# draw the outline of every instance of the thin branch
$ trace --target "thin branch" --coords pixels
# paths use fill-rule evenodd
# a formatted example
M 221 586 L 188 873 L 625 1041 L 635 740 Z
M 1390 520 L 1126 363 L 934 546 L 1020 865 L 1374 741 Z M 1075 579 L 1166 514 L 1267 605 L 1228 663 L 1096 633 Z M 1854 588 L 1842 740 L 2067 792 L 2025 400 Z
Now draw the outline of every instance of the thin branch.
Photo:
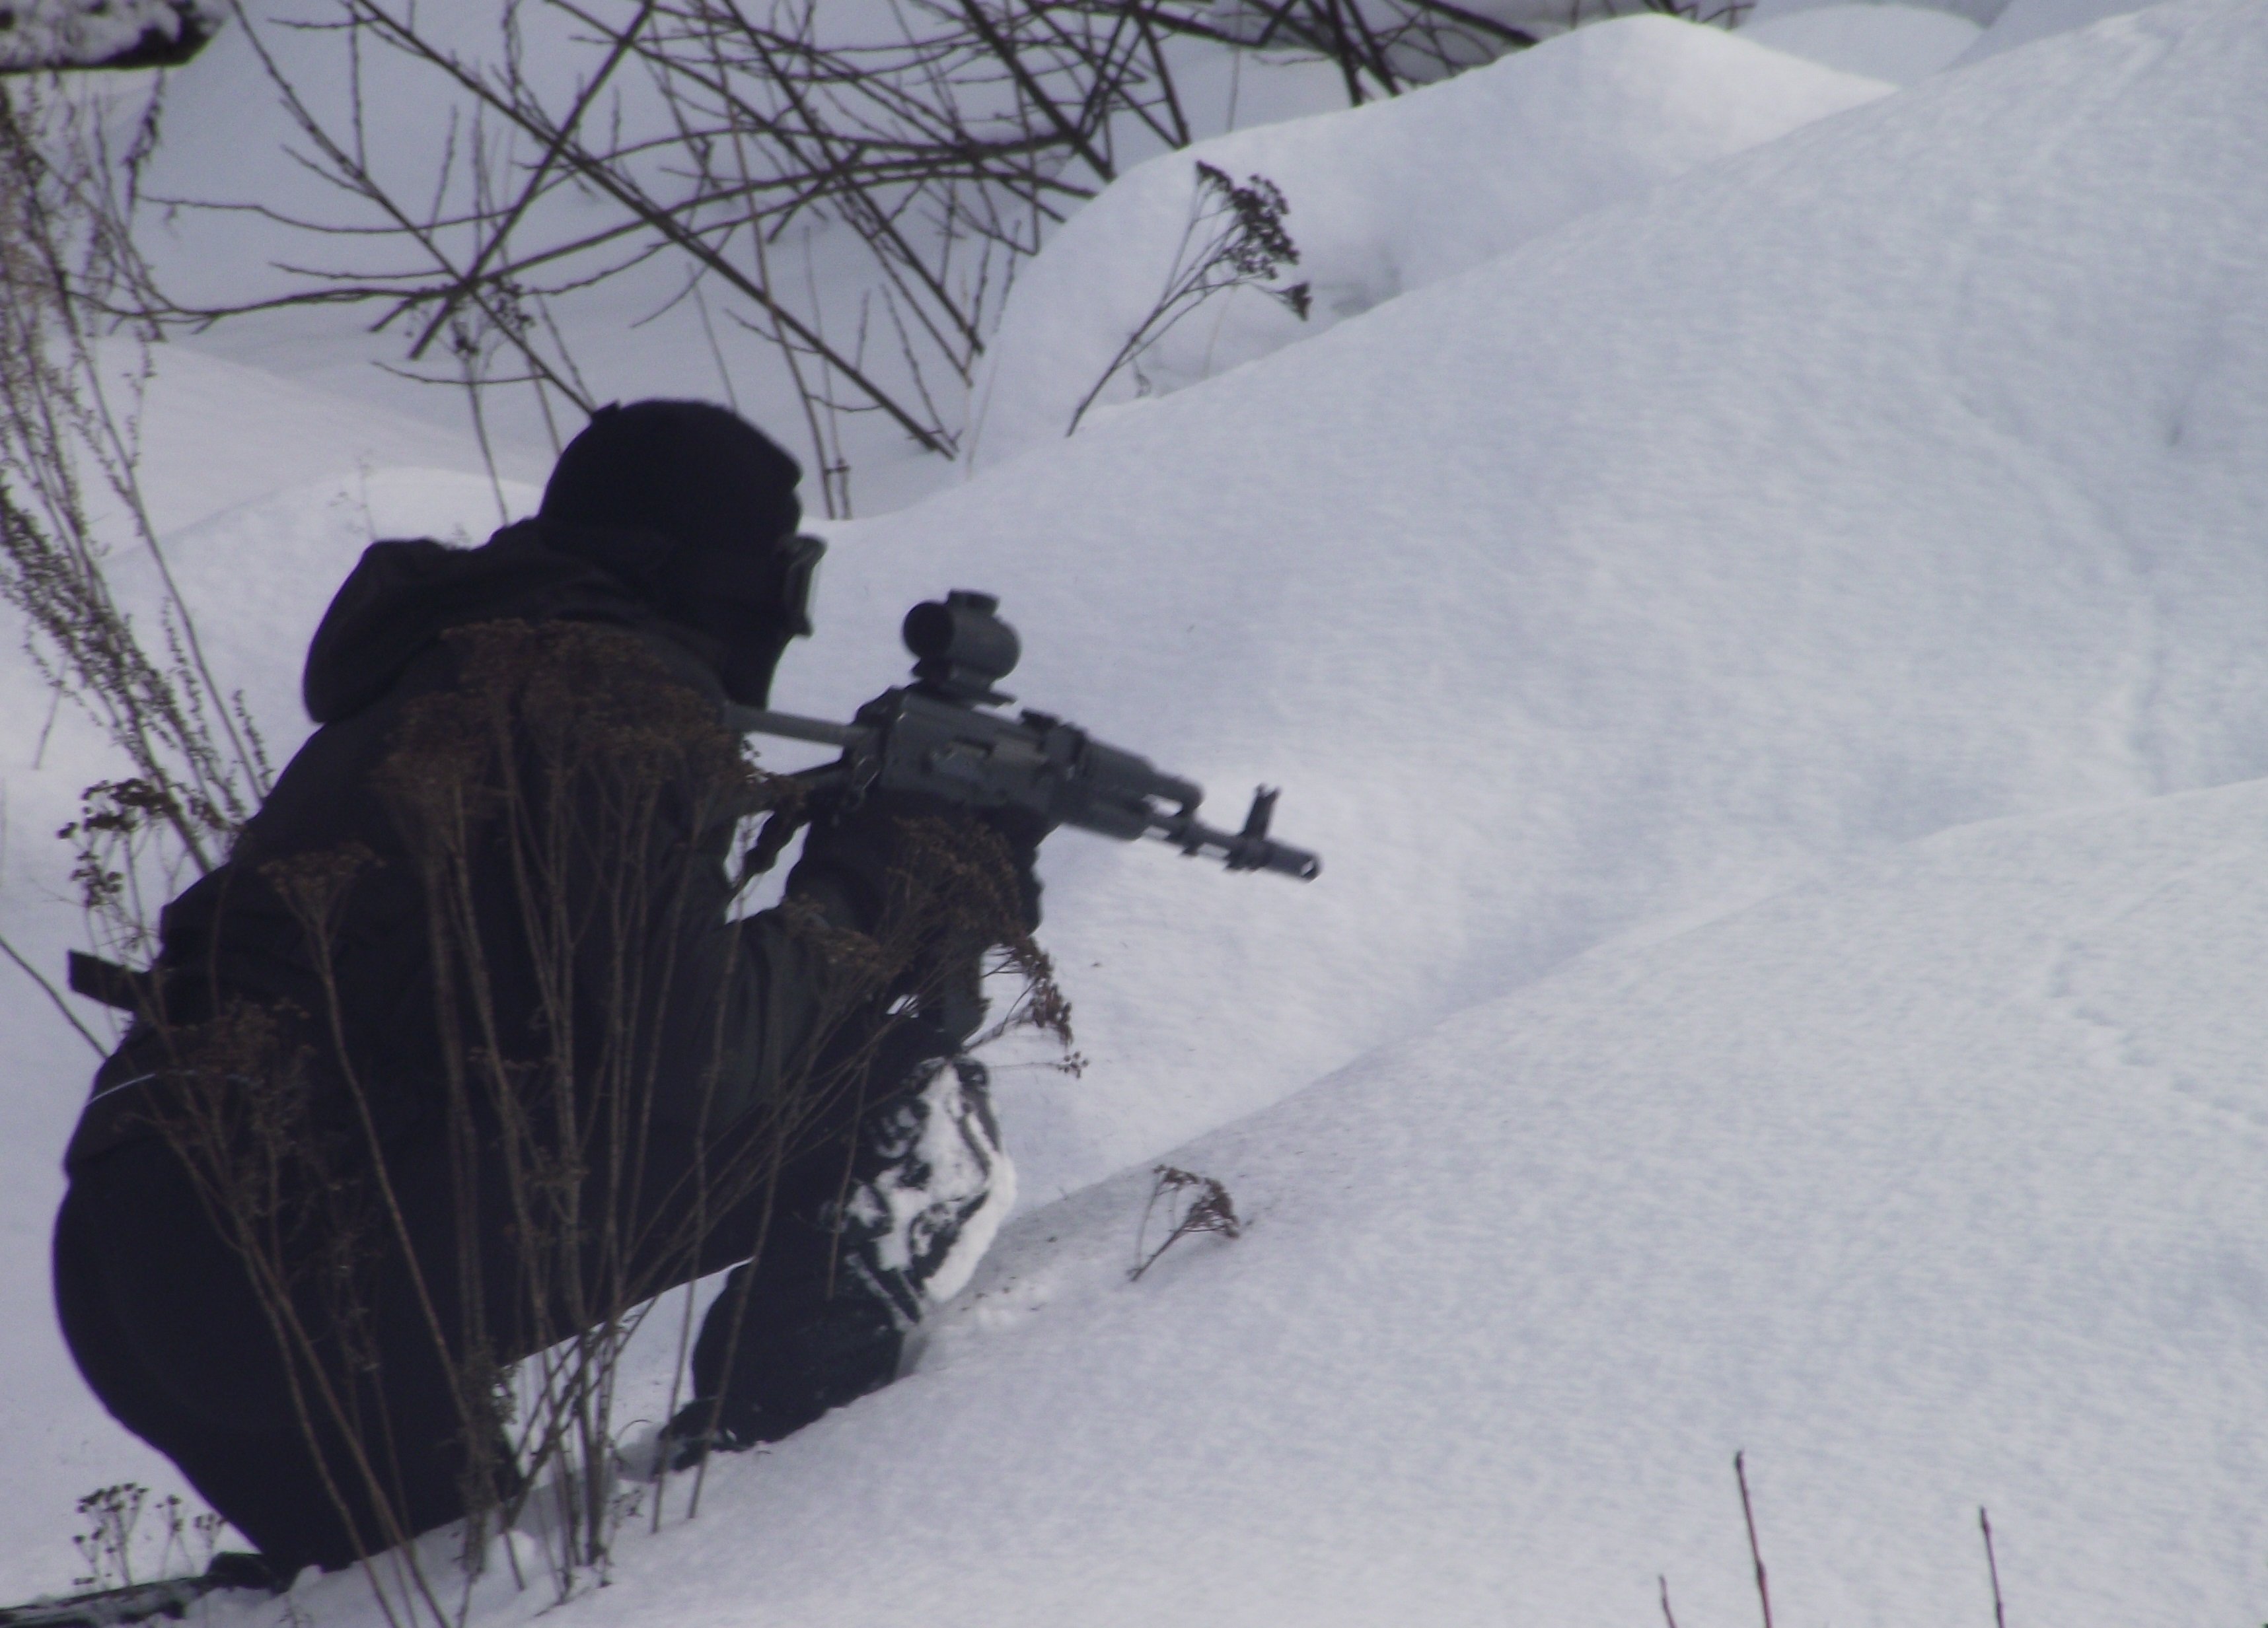
M 23 973 L 35 983 L 64 1019 L 91 1047 L 99 1058 L 107 1056 L 111 1046 L 93 1034 L 70 1007 L 60 990 L 15 949 L 4 935 L 0 935 L 0 954 L 4 954 Z
M 1754 1569 L 1755 1579 L 1761 1603 L 1764 1628 L 1772 1628 L 1772 1616 L 1764 1564 L 1762 1558 L 1749 1486 L 1745 1472 L 1743 1452 L 1736 1451 L 1734 1463 Z
M 1996 1628 L 2006 1628 L 2006 1619 L 2000 1582 L 1998 1573 L 1992 1531 L 1985 1507 L 1979 1505 L 1979 1522 L 1987 1558 L 1993 1600 Z

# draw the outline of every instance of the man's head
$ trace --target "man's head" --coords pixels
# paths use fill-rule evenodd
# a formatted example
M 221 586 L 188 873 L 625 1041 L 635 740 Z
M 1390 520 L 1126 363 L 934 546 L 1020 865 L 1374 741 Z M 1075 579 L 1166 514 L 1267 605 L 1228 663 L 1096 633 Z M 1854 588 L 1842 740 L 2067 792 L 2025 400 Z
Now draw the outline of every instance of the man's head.
M 733 700 L 762 705 L 776 662 L 790 639 L 810 631 L 806 596 L 820 544 L 794 535 L 802 513 L 795 491 L 801 472 L 795 459 L 743 419 L 723 407 L 697 401 L 652 400 L 601 407 L 563 452 L 546 488 L 540 515 L 555 533 L 555 546 L 600 564 L 671 620 L 721 642 L 720 672 Z

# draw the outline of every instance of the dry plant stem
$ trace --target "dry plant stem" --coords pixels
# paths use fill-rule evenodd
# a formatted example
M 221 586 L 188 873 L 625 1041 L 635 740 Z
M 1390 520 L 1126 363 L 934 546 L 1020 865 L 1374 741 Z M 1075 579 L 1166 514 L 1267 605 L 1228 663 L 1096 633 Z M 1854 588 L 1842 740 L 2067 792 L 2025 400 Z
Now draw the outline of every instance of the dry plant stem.
M 1988 1572 L 1992 1586 L 1996 1628 L 2006 1628 L 2005 1611 L 1989 1515 L 1984 1507 L 1979 1506 L 1979 1523 L 1988 1562 Z
M 1764 1564 L 1762 1558 L 1749 1485 L 1745 1473 L 1744 1453 L 1736 1451 L 1734 1463 L 1764 1628 L 1772 1628 L 1772 1616 Z
M 565 172 L 606 195 L 629 216 L 621 235 L 642 230 L 725 283 L 790 332 L 807 349 L 824 356 L 858 390 L 928 450 L 950 457 L 950 439 L 901 406 L 894 394 L 828 346 L 818 331 L 725 257 L 693 223 L 703 199 L 673 202 L 655 198 L 638 182 L 625 161 L 635 154 L 586 149 L 574 126 L 550 118 L 515 79 L 498 85 L 429 39 L 416 26 L 414 11 L 395 11 L 374 0 L 344 0 L 352 24 L 368 27 L 404 55 L 436 70 L 482 108 L 558 154 Z M 464 297 L 471 285 L 465 275 L 437 253 L 447 277 L 444 282 L 409 289 L 364 282 L 351 275 L 331 278 L 320 298 L 384 297 L 403 311 L 434 299 Z M 609 26 L 571 6 L 558 6 L 597 29 L 617 48 L 608 60 L 618 63 L 655 8 L 650 0 L 629 28 Z M 402 231 L 428 239 L 369 173 L 356 167 L 352 190 L 383 206 Z M 496 267 L 486 281 L 497 284 L 532 268 L 534 261 L 512 260 Z M 485 220 L 479 222 L 490 243 L 501 243 L 510 231 Z M 328 156 L 341 155 L 336 144 L 324 138 Z M 288 82 L 276 73 L 278 86 L 290 93 Z M 211 310 L 195 314 L 210 318 L 227 313 Z M 541 358 L 527 354 L 532 366 L 542 367 Z M 310 135 L 320 129 L 309 119 Z
M 1708 0 L 1644 0 L 1642 10 L 1648 12 L 1668 15 L 1705 26 L 1720 26 L 1728 30 L 1737 28 L 1753 8 L 1753 0 L 1725 0 L 1725 4 L 1711 4 Z
M 1233 1240 L 1241 1236 L 1242 1225 L 1226 1190 L 1218 1179 L 1167 1165 L 1153 1167 L 1154 1182 L 1138 1230 L 1137 1263 L 1129 1272 L 1129 1281 L 1138 1281 L 1163 1254 L 1182 1238 L 1202 1232 L 1214 1233 Z M 1175 1195 L 1184 1195 L 1184 1203 L 1168 1231 L 1155 1250 L 1142 1253 L 1150 1218 L 1161 1199 L 1170 1206 L 1175 1202 Z
M 18 238 L 4 278 L 10 301 L 19 304 L 8 341 L 8 407 L 22 414 L 27 385 L 49 467 L 16 466 L 48 500 L 52 516 L 84 532 L 76 477 L 63 451 L 74 438 L 97 464 L 158 568 L 169 605 L 180 618 L 177 629 L 208 700 L 221 696 L 154 532 L 135 470 L 138 457 L 136 413 L 113 408 L 102 369 L 95 364 L 88 317 L 106 285 L 146 276 L 119 217 L 109 174 L 114 160 L 99 134 L 87 131 L 76 107 L 63 109 L 60 161 L 43 153 L 11 99 L 0 93 L 0 161 L 10 173 L 4 188 L 12 195 L 6 235 Z M 253 755 L 224 706 L 217 724 L 239 764 Z M 84 246 L 76 267 L 68 257 L 75 238 Z M 50 347 L 64 353 L 60 366 L 48 359 Z M 135 386 L 148 377 L 146 351 Z
M 202 872 L 216 863 L 219 846 L 267 786 L 260 744 L 216 682 L 151 524 L 136 478 L 138 402 L 114 402 L 94 329 L 103 301 L 138 286 L 144 275 L 122 226 L 116 179 L 120 165 L 85 110 L 18 81 L 0 84 L 0 592 L 26 614 L 33 653 L 53 686 L 85 708 L 129 759 L 133 775 L 106 788 L 129 794 L 77 828 L 96 928 L 136 947 L 132 925 L 113 906 L 142 879 L 135 857 L 154 833 Z M 114 540 L 97 534 L 83 484 L 91 473 L 107 488 L 122 518 L 123 540 L 147 551 L 158 573 L 166 661 L 149 655 L 109 589 L 104 564 Z M 137 393 L 150 371 L 146 348 L 129 384 Z M 122 165 L 130 179 L 139 158 L 130 154 Z
M 445 279 L 439 288 L 409 295 L 392 277 L 360 291 L 328 271 L 303 273 L 323 286 L 311 292 L 227 307 L 195 309 L 158 299 L 142 313 L 161 320 L 187 319 L 203 326 L 227 315 L 298 304 L 326 304 L 387 297 L 393 307 L 372 326 L 380 330 L 423 304 L 436 299 L 451 310 L 466 299 L 478 307 L 485 331 L 502 335 L 517 350 L 549 417 L 543 387 L 554 388 L 588 414 L 597 407 L 546 314 L 546 325 L 560 354 L 549 359 L 529 341 L 526 325 L 514 321 L 497 297 L 516 299 L 522 291 L 508 269 L 483 280 L 469 277 L 457 266 L 444 240 L 452 230 L 466 223 L 442 215 L 438 194 L 452 178 L 453 143 L 442 158 L 435 205 L 423 216 L 397 201 L 373 172 L 360 127 L 360 54 L 354 56 L 354 134 L 350 143 L 342 143 L 296 90 L 238 0 L 231 0 L 240 27 L 298 128 L 314 145 L 322 165 L 314 167 L 336 187 L 373 206 L 386 224 L 379 232 L 404 238 L 435 265 Z M 320 234 L 335 230 L 286 219 L 254 204 L 254 212 Z M 538 174 L 524 192 L 522 200 L 539 192 L 548 176 Z M 422 355 L 427 336 L 421 334 L 410 354 Z M 471 219 L 486 218 L 476 206 Z
M 56 89 L 18 79 L 0 84 L 0 595 L 25 615 L 26 649 L 57 697 L 80 706 L 126 760 L 127 772 L 90 788 L 67 828 L 92 949 L 136 960 L 154 944 L 155 901 L 173 891 L 184 871 L 210 872 L 271 781 L 262 746 L 240 700 L 222 691 L 158 538 L 138 479 L 140 396 L 152 373 L 147 328 L 136 327 L 120 341 L 136 348 L 122 385 L 102 353 L 104 310 L 119 300 L 139 304 L 148 279 L 126 225 L 158 118 L 154 95 L 132 148 L 115 154 L 93 114 Z M 110 588 L 106 562 L 120 546 L 141 549 L 156 568 L 162 650 L 149 649 Z M 99 1052 L 109 1048 L 11 943 L 0 948 L 33 981 L 74 1030 Z M 116 518 L 98 528 L 88 488 L 107 491 Z
M 1119 373 L 1132 366 L 1177 323 L 1210 298 L 1241 287 L 1258 287 L 1306 321 L 1308 312 L 1308 285 L 1300 282 L 1281 290 L 1264 287 L 1281 265 L 1296 265 L 1300 256 L 1281 222 L 1289 209 L 1279 189 L 1256 174 L 1240 187 L 1223 172 L 1202 161 L 1196 165 L 1197 183 L 1189 215 L 1160 295 L 1074 409 L 1064 433 L 1071 437 L 1103 391 Z
M 1658 1581 L 1660 1608 L 1667 1628 L 1677 1628 L 1677 1624 L 1671 1608 L 1665 1574 L 1658 1574 Z

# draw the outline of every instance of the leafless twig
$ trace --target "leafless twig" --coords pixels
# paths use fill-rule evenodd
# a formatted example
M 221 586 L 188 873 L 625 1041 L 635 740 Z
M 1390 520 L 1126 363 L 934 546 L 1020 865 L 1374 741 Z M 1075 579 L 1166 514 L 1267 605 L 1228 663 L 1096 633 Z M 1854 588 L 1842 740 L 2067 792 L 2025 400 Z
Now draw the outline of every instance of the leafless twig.
M 1979 1506 L 1979 1522 L 1987 1558 L 1993 1598 L 1996 1628 L 2006 1628 L 2005 1612 L 1991 1525 L 1985 1507 Z
M 1153 1169 L 1154 1183 L 1137 1235 L 1137 1264 L 1129 1271 L 1130 1280 L 1137 1281 L 1175 1242 L 1199 1233 L 1214 1233 L 1233 1240 L 1241 1236 L 1242 1224 L 1223 1184 L 1215 1178 L 1161 1163 Z M 1160 1244 L 1145 1255 L 1143 1250 L 1151 1215 L 1161 1200 L 1172 1210 L 1172 1225 Z
M 1772 1628 L 1772 1616 L 1764 1564 L 1762 1558 L 1749 1486 L 1745 1473 L 1744 1453 L 1736 1451 L 1734 1463 L 1754 1569 L 1754 1573 L 1761 1603 L 1764 1628 Z

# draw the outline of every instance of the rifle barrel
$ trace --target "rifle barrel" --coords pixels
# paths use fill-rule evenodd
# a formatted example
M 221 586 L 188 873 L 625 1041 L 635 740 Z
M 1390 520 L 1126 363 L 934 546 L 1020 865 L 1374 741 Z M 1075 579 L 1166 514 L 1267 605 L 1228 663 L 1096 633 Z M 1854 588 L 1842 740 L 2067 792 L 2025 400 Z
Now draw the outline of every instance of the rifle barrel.
M 841 747 L 850 746 L 861 732 L 858 727 L 792 714 L 728 703 L 724 710 L 726 726 L 737 733 L 760 733 Z
M 1264 838 L 1214 828 L 1187 816 L 1154 816 L 1150 825 L 1151 833 L 1182 848 L 1185 854 L 1194 856 L 1211 851 L 1224 860 L 1231 870 L 1264 870 L 1309 882 L 1319 876 L 1322 863 L 1316 854 Z

